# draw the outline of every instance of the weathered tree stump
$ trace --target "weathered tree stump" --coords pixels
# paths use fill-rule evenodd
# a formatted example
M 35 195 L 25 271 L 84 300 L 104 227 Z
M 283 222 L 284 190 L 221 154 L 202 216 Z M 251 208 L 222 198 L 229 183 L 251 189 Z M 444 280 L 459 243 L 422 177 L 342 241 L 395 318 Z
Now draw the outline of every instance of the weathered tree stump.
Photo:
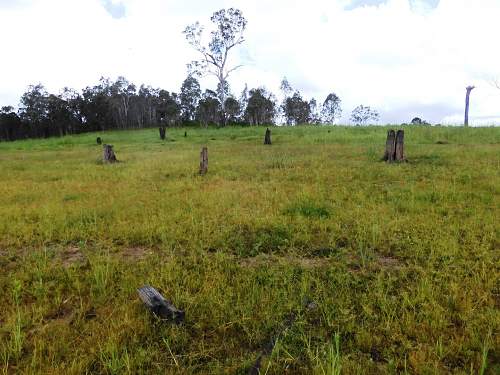
M 396 135 L 395 150 L 395 161 L 398 162 L 403 162 L 405 161 L 404 150 L 404 131 L 402 130 L 398 130 Z
M 103 147 L 103 159 L 104 163 L 113 163 L 117 162 L 117 160 L 113 150 L 113 146 L 111 145 L 104 144 Z
M 401 162 L 405 161 L 404 152 L 404 130 L 398 130 L 397 133 L 393 130 L 389 130 L 387 136 L 385 153 L 383 159 L 383 160 L 390 163 L 395 162 Z
M 476 87 L 474 86 L 470 86 L 466 87 L 466 97 L 465 110 L 464 125 L 466 128 L 469 124 L 469 111 L 470 95 L 471 91 Z
M 97 137 L 96 142 L 99 146 L 100 145 L 102 144 L 102 140 L 101 137 Z
M 269 128 L 266 129 L 266 130 L 264 142 L 264 145 L 270 145 L 272 144 L 271 139 L 271 132 Z
M 205 175 L 208 171 L 208 149 L 207 147 L 203 147 L 201 151 L 200 158 L 200 167 L 199 174 L 201 175 Z
M 387 134 L 387 136 L 385 152 L 383 160 L 388 162 L 392 162 L 394 161 L 395 153 L 395 146 L 396 138 L 395 131 L 393 130 L 389 130 Z
M 156 316 L 162 319 L 174 322 L 176 324 L 183 323 L 185 316 L 185 312 L 182 310 L 176 308 L 171 302 L 167 300 L 154 288 L 150 286 L 143 286 L 137 290 L 139 296 L 142 301 L 151 312 Z
M 166 128 L 164 127 L 159 127 L 159 131 L 161 140 L 165 140 L 166 138 Z
M 185 132 L 184 135 L 184 137 L 187 137 L 187 132 Z

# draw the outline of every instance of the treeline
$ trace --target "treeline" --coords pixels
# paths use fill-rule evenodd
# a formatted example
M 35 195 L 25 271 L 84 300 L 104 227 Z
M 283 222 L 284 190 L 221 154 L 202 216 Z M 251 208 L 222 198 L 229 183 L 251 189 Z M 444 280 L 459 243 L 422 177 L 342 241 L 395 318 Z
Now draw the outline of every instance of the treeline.
M 198 80 L 190 75 L 184 80 L 179 93 L 172 92 L 143 85 L 138 87 L 121 76 L 114 82 L 103 77 L 96 86 L 87 87 L 80 92 L 66 88 L 57 95 L 48 93 L 42 84 L 30 86 L 21 97 L 18 112 L 11 106 L 2 107 L 0 111 L 0 141 L 11 141 L 19 139 L 48 137 L 116 129 L 145 128 L 155 126 L 179 126 L 183 125 L 204 126 L 225 124 L 245 125 L 249 126 L 280 123 L 289 125 L 306 124 L 333 123 L 341 114 L 340 98 L 332 92 L 322 103 L 318 104 L 315 99 L 305 100 L 299 92 L 292 89 L 288 82 L 284 79 L 281 86 L 281 100 L 264 88 L 244 89 L 238 97 L 234 96 L 227 86 L 216 90 L 225 90 L 225 102 L 220 104 L 220 92 L 209 90 L 202 92 Z

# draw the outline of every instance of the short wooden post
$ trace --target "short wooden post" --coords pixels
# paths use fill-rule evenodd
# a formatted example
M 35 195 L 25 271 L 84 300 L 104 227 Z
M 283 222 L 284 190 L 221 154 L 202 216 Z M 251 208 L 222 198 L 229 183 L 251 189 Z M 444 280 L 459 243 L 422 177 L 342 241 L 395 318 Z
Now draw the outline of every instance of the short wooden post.
M 182 310 L 176 308 L 171 302 L 167 300 L 154 288 L 150 286 L 143 286 L 137 290 L 140 298 L 149 310 L 156 316 L 162 319 L 168 320 L 178 324 L 183 322 L 185 317 L 185 312 Z
M 396 144 L 395 146 L 396 140 L 396 135 L 394 130 L 389 130 L 387 134 L 386 146 L 384 155 L 383 160 L 389 162 L 389 163 L 394 161 L 395 154 L 395 150 Z
M 270 145 L 272 144 L 271 139 L 271 132 L 269 128 L 267 128 L 265 135 L 264 145 Z
M 394 158 L 396 162 L 403 162 L 405 161 L 404 150 L 404 130 L 398 130 L 396 135 L 395 150 L 395 158 Z
M 165 140 L 166 138 L 166 128 L 164 127 L 160 127 L 159 130 L 161 140 Z
M 96 142 L 99 146 L 100 145 L 102 144 L 102 140 L 101 137 L 97 137 Z
M 208 149 L 207 147 L 203 147 L 201 151 L 200 158 L 200 167 L 199 174 L 201 175 L 205 175 L 208 171 Z
M 117 162 L 117 160 L 115 154 L 113 150 L 113 146 L 111 145 L 104 144 L 103 147 L 103 162 L 106 163 L 113 163 Z

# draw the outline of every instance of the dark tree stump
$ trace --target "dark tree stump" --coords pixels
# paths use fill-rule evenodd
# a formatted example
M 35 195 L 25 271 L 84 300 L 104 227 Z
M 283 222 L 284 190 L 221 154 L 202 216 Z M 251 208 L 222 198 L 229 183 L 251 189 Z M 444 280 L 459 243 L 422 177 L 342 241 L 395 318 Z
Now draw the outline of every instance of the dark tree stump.
M 111 145 L 104 144 L 103 147 L 103 159 L 104 163 L 113 163 L 117 162 L 117 160 L 113 150 L 113 146 Z
M 184 135 L 184 137 L 187 137 L 187 132 L 185 132 Z
M 166 138 L 166 128 L 164 127 L 160 127 L 159 130 L 161 140 L 165 140 Z
M 142 301 L 151 312 L 156 316 L 162 319 L 174 322 L 176 324 L 183 323 L 185 316 L 185 312 L 182 310 L 176 308 L 171 302 L 167 300 L 154 288 L 150 286 L 144 286 L 137 290 L 139 296 Z
M 201 151 L 200 158 L 200 167 L 199 174 L 201 175 L 205 175 L 208 171 L 208 151 L 207 147 L 203 147 Z
M 385 153 L 383 159 L 385 161 L 390 163 L 395 162 L 402 162 L 406 161 L 404 154 L 404 130 L 398 130 L 397 133 L 393 130 L 389 130 L 387 137 Z
M 396 162 L 403 162 L 405 161 L 404 150 L 404 131 L 402 130 L 398 130 L 396 135 L 395 150 L 395 158 L 394 158 Z
M 393 130 L 389 130 L 387 136 L 385 153 L 383 159 L 385 161 L 389 162 L 393 162 L 395 157 L 396 137 L 395 131 Z
M 272 144 L 271 139 L 271 132 L 268 127 L 266 130 L 265 136 L 264 145 L 270 145 Z
M 97 137 L 96 142 L 99 146 L 100 145 L 102 144 L 102 140 L 101 137 Z

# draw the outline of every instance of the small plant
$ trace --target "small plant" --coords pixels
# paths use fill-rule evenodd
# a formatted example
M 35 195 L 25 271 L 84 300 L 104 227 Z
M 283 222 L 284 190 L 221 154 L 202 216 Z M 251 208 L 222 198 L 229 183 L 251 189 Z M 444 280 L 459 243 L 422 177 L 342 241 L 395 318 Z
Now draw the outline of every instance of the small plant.
M 318 366 L 321 371 L 320 373 L 323 375 L 340 375 L 342 366 L 341 366 L 340 343 L 340 336 L 338 333 L 334 333 L 333 342 L 328 345 L 326 353 L 326 359 L 324 363 L 320 362 L 319 356 L 316 356 L 316 360 L 318 361 Z
M 486 372 L 488 361 L 489 343 L 491 336 L 491 331 L 490 331 L 487 336 L 484 342 L 482 351 L 481 360 L 481 366 L 479 371 L 479 375 L 484 375 Z
M 286 208 L 284 211 L 285 214 L 293 216 L 294 215 L 298 215 L 309 218 L 320 218 L 322 219 L 330 217 L 330 211 L 328 207 L 321 205 L 317 203 L 311 199 L 303 199 Z
M 91 262 L 93 284 L 93 288 L 95 295 L 99 296 L 106 293 L 106 289 L 110 280 L 110 262 L 109 258 L 105 257 L 100 257 Z
M 20 308 L 21 296 L 22 284 L 20 280 L 14 279 L 13 283 L 12 292 L 16 313 L 15 320 L 11 333 L 10 348 L 10 352 L 13 358 L 16 359 L 20 358 L 22 352 L 23 346 L 24 336 L 22 330 L 22 322 Z

